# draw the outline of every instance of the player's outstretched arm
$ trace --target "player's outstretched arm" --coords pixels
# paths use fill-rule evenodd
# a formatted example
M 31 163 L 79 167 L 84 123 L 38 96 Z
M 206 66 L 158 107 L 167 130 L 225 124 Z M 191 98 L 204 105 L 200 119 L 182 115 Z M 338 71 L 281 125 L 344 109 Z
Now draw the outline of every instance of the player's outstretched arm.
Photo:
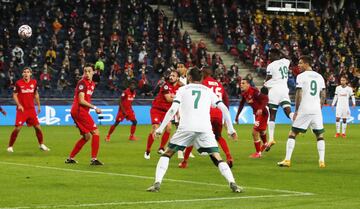
M 156 134 L 160 135 L 163 131 L 166 126 L 171 120 L 177 112 L 180 106 L 181 105 L 177 102 L 173 102 L 169 110 L 167 111 L 163 121 L 161 122 L 160 127 L 155 130 L 155 134 Z
M 239 120 L 239 116 L 243 108 L 245 103 L 245 99 L 243 98 L 242 98 L 239 105 L 236 115 L 235 120 L 237 124 L 239 123 L 238 118 Z
M 228 109 L 224 104 L 225 103 L 220 102 L 218 105 L 218 107 L 222 112 L 227 128 L 228 134 L 235 140 L 237 140 L 237 137 L 236 132 L 233 126 L 229 110 Z

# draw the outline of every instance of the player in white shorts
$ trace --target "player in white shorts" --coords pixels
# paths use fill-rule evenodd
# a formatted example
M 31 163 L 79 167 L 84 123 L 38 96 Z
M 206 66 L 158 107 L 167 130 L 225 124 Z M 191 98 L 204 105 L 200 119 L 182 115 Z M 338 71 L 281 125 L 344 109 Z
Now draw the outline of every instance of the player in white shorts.
M 319 155 L 319 168 L 325 168 L 325 143 L 323 134 L 324 132 L 323 121 L 321 108 L 325 100 L 325 82 L 322 76 L 311 69 L 311 56 L 300 56 L 299 64 L 298 64 L 302 73 L 297 76 L 296 82 L 295 109 L 292 128 L 289 134 L 286 147 L 286 156 L 284 160 L 278 163 L 279 166 L 284 167 L 290 167 L 290 161 L 295 145 L 295 138 L 300 132 L 305 133 L 309 126 L 316 136 L 317 142 L 317 147 Z
M 274 139 L 275 123 L 276 115 L 278 107 L 281 106 L 283 109 L 287 117 L 291 119 L 293 115 L 291 111 L 291 102 L 289 96 L 289 91 L 287 82 L 288 80 L 288 75 L 290 60 L 285 58 L 281 58 L 281 52 L 277 49 L 271 49 L 269 53 L 269 57 L 272 62 L 267 66 L 267 73 L 266 80 L 264 84 L 265 87 L 268 88 L 268 96 L 269 100 L 268 104 L 270 115 L 268 124 L 269 136 L 269 141 L 264 151 L 269 151 L 271 147 L 276 143 Z
M 167 123 L 171 120 L 179 109 L 180 119 L 179 126 L 175 133 L 170 140 L 170 142 L 165 152 L 160 158 L 156 168 L 155 183 L 146 190 L 150 192 L 158 192 L 160 189 L 160 185 L 169 165 L 170 158 L 179 150 L 184 150 L 186 146 L 194 145 L 195 147 L 200 153 L 205 152 L 209 154 L 211 159 L 228 182 L 230 187 L 233 192 L 242 192 L 242 188 L 236 184 L 231 170 L 227 163 L 223 161 L 219 153 L 219 149 L 213 132 L 210 120 L 210 107 L 213 106 L 218 107 L 222 111 L 228 128 L 228 132 L 235 141 L 237 138 L 237 134 L 233 127 L 229 111 L 219 98 L 212 92 L 212 90 L 201 84 L 202 74 L 198 68 L 193 68 L 188 70 L 187 77 L 189 84 L 180 88 L 176 94 L 171 107 L 166 114 L 164 119 L 160 126 L 156 131 L 156 135 L 160 135 L 163 131 Z
M 332 104 L 332 108 L 334 108 L 336 102 L 336 132 L 335 136 L 337 139 L 340 135 L 340 119 L 342 119 L 342 133 L 341 135 L 344 139 L 346 136 L 347 118 L 350 117 L 349 99 L 351 96 L 352 102 L 354 108 L 356 104 L 353 89 L 347 85 L 347 78 L 345 77 L 341 77 L 340 80 L 340 85 L 336 87 L 335 94 Z

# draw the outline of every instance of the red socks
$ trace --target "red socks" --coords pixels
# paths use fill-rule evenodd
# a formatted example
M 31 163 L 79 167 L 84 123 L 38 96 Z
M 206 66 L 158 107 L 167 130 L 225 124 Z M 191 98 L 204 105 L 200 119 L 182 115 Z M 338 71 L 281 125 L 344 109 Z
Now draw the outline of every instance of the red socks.
M 260 137 L 264 145 L 265 144 L 267 143 L 267 137 L 266 132 L 264 135 L 260 134 Z
M 39 144 L 43 144 L 43 135 L 41 130 L 37 130 L 36 128 L 36 134 L 38 141 Z
M 136 130 L 136 125 L 131 125 L 130 133 L 132 137 L 133 136 Z
M 74 158 L 77 154 L 82 148 L 86 143 L 87 142 L 84 138 L 80 138 L 82 139 L 79 139 L 72 151 L 70 155 L 70 158 Z
M 164 149 L 164 148 L 168 141 L 169 140 L 170 132 L 165 131 L 161 139 L 160 149 Z
M 92 142 L 91 147 L 92 145 L 91 153 L 91 157 L 94 159 L 98 158 L 97 157 L 98 152 L 99 148 L 99 137 L 100 139 L 99 135 L 93 135 L 92 138 Z
M 115 130 L 116 126 L 112 125 L 109 130 L 108 134 L 106 135 L 110 136 L 113 132 Z
M 254 142 L 255 148 L 257 153 L 261 152 L 261 141 L 259 140 Z
M 192 153 L 193 147 L 194 146 L 190 146 L 186 148 L 184 153 L 184 157 L 183 161 L 187 161 L 189 158 L 191 151 Z
M 231 159 L 232 157 L 230 153 L 230 151 L 228 147 L 227 143 L 223 137 L 221 135 L 218 139 L 218 142 L 220 145 L 225 154 L 227 159 Z
M 19 132 L 20 131 L 14 130 L 11 135 L 10 137 L 9 146 L 10 147 L 12 147 L 16 140 L 17 136 Z
M 147 144 L 146 152 L 149 153 L 150 153 L 151 148 L 154 141 L 153 135 L 150 133 L 148 137 Z

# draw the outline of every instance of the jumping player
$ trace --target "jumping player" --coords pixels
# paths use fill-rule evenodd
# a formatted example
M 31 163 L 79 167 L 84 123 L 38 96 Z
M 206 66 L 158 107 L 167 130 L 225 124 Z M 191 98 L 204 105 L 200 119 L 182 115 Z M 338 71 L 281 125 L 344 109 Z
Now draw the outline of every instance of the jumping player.
M 267 148 L 266 146 L 266 151 L 269 151 L 271 147 L 276 143 L 274 139 L 275 125 L 275 121 L 278 107 L 281 106 L 283 110 L 287 117 L 291 119 L 293 115 L 291 111 L 291 101 L 290 101 L 288 85 L 287 85 L 290 60 L 285 58 L 281 58 L 281 54 L 280 50 L 276 49 L 271 49 L 269 55 L 271 62 L 267 67 L 266 72 L 267 72 L 266 81 L 263 85 L 268 88 L 268 95 L 269 101 L 268 108 L 269 106 L 270 117 L 268 125 L 269 135 L 269 142 Z
M 14 88 L 13 98 L 17 106 L 16 111 L 16 118 L 15 127 L 10 137 L 9 144 L 7 150 L 9 152 L 14 152 L 13 147 L 16 140 L 17 136 L 21 129 L 24 123 L 26 122 L 27 126 L 33 126 L 35 130 L 39 145 L 40 150 L 45 151 L 51 151 L 48 147 L 44 145 L 43 140 L 43 135 L 37 116 L 41 111 L 40 106 L 40 100 L 38 90 L 37 82 L 35 79 L 31 79 L 32 73 L 32 69 L 28 67 L 24 67 L 22 74 L 23 78 L 17 81 Z M 37 105 L 37 111 L 36 113 L 34 102 L 34 98 Z
M 133 141 L 138 139 L 134 136 L 136 129 L 137 122 L 135 114 L 132 108 L 132 103 L 136 95 L 136 90 L 135 92 L 136 86 L 136 82 L 137 81 L 133 80 L 130 83 L 129 88 L 125 89 L 120 98 L 119 105 L 119 107 L 115 122 L 110 128 L 108 133 L 105 139 L 106 143 L 110 141 L 110 137 L 113 132 L 118 124 L 125 119 L 132 122 L 129 139 Z
M 94 66 L 91 64 L 86 64 L 84 68 L 84 73 L 83 77 L 77 84 L 75 91 L 74 101 L 71 110 L 71 115 L 80 132 L 82 136 L 75 145 L 68 159 L 64 162 L 68 164 L 74 164 L 78 162 L 74 158 L 86 143 L 88 141 L 92 138 L 91 151 L 91 161 L 90 165 L 104 165 L 97 158 L 99 147 L 99 131 L 97 127 L 89 113 L 90 108 L 94 109 L 97 114 L 101 114 L 102 110 L 91 103 L 91 97 L 93 93 L 95 88 L 95 84 L 92 80 L 94 73 Z
M 250 86 L 249 80 L 243 79 L 240 87 L 242 92 L 242 96 L 236 116 L 235 120 L 238 123 L 239 116 L 244 106 L 245 102 L 246 102 L 251 106 L 253 110 L 253 114 L 255 115 L 255 121 L 252 134 L 256 151 L 248 157 L 252 158 L 260 158 L 262 152 L 267 146 L 267 138 L 266 133 L 268 117 L 269 114 L 266 106 L 268 102 L 268 96 L 260 92 L 257 88 Z M 261 146 L 261 140 L 263 144 Z M 260 135 L 260 140 L 259 138 Z

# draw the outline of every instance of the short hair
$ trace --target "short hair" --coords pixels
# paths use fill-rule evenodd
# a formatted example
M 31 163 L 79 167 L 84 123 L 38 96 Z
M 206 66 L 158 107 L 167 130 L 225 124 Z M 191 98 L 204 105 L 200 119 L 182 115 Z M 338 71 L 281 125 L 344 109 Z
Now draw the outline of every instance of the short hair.
M 176 73 L 179 78 L 181 76 L 179 71 L 175 69 L 174 69 L 170 71 L 170 74 L 174 72 L 175 73 Z
M 32 69 L 28 66 L 27 66 L 23 68 L 23 71 L 28 70 L 32 73 Z
M 304 64 L 305 63 L 311 65 L 312 64 L 312 60 L 311 56 L 307 55 L 303 55 L 301 56 L 300 56 L 299 60 L 302 60 Z
M 87 63 L 83 66 L 85 67 L 83 68 L 90 67 L 94 70 L 95 70 L 95 68 L 93 64 L 91 63 Z
M 279 57 L 281 54 L 280 50 L 276 48 L 272 48 L 272 50 L 271 48 L 269 52 L 274 56 L 277 57 Z
M 194 67 L 192 68 L 190 68 L 188 72 L 188 73 L 191 77 L 193 82 L 194 81 L 201 81 L 202 79 L 202 72 L 198 69 L 200 68 Z
M 249 85 L 251 82 L 249 78 L 248 78 L 243 78 L 242 81 L 246 81 Z

